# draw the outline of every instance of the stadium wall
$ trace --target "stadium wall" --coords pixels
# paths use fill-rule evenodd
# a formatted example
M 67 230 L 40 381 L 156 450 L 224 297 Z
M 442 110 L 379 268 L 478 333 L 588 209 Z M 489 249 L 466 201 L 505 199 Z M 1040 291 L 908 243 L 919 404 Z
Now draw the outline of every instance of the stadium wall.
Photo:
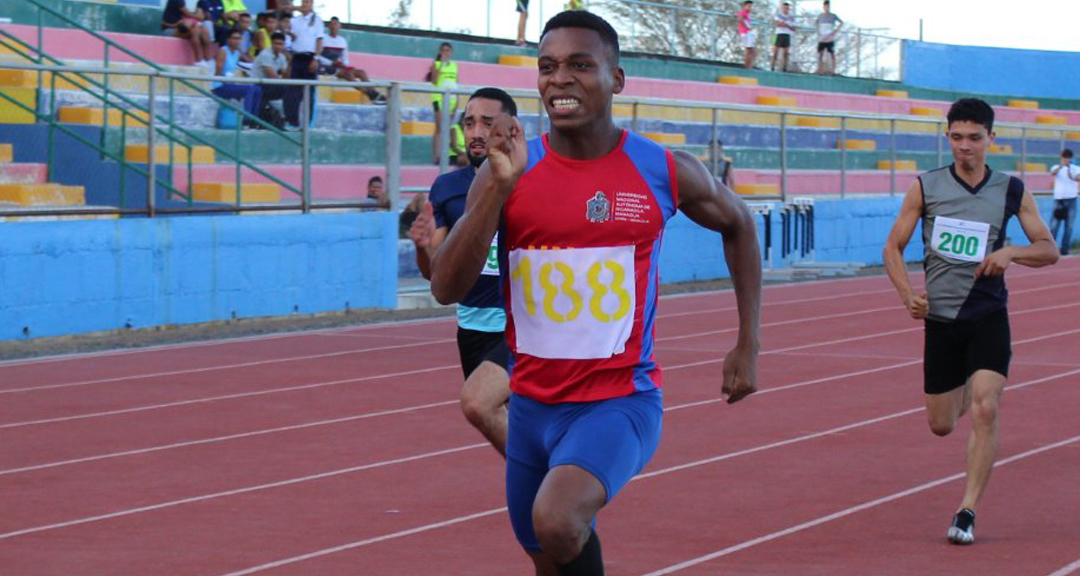
M 0 328 L 0 340 L 18 339 L 246 318 L 318 313 L 363 308 L 394 308 L 397 303 L 397 216 L 383 211 L 362 213 L 259 216 L 224 216 L 19 223 L 0 224 Z
M 980 93 L 1050 98 L 1075 98 L 1080 91 L 1080 79 L 1070 72 L 1080 68 L 1080 53 L 1070 52 L 1028 50 L 950 45 L 903 40 L 903 77 L 906 84 L 929 88 L 962 91 L 972 94 Z

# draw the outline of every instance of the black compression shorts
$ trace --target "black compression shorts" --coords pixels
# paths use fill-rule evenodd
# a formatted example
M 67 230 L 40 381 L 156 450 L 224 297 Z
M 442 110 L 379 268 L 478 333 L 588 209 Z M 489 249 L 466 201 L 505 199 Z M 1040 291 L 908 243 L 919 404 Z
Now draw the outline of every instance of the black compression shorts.
M 1003 308 L 982 318 L 971 321 L 944 322 L 928 319 L 925 323 L 924 374 L 924 390 L 926 394 L 941 394 L 955 389 L 965 384 L 970 376 L 977 370 L 990 370 L 1007 377 L 1011 356 L 1011 336 L 1007 310 Z
M 482 362 L 487 361 L 493 362 L 508 371 L 511 353 L 509 349 L 503 332 L 482 332 L 458 327 L 457 340 L 463 373 L 466 379 Z
M 835 41 L 831 42 L 819 42 L 817 46 L 817 50 L 819 53 L 827 51 L 830 53 L 835 53 Z
M 774 46 L 778 48 L 789 48 L 791 45 L 791 34 L 779 34 L 778 32 L 775 36 Z

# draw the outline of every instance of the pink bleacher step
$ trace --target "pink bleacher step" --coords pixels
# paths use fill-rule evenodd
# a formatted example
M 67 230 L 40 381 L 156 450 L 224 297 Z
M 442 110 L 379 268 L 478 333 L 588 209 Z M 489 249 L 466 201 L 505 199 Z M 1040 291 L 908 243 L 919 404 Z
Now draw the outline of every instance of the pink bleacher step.
M 379 176 L 386 180 L 385 169 L 381 166 L 314 165 L 311 170 L 312 198 L 318 200 L 359 200 L 365 198 L 367 182 L 372 176 Z M 195 165 L 192 178 L 196 182 L 232 182 L 235 178 L 235 167 L 228 165 Z M 427 189 L 438 175 L 438 168 L 434 166 L 405 167 L 402 172 L 402 186 L 409 188 L 420 187 Z M 261 169 L 299 189 L 302 176 L 301 166 L 297 165 L 261 165 Z M 187 166 L 174 167 L 174 183 L 181 192 L 187 193 Z M 242 183 L 268 183 L 273 181 L 246 168 L 242 172 Z M 288 201 L 297 195 L 284 188 L 280 191 L 282 200 Z
M 23 163 L 13 163 L 11 164 L 0 164 L 0 185 L 5 184 L 43 184 L 47 182 L 47 167 L 45 164 Z
M 788 172 L 788 195 L 836 195 L 840 193 L 841 180 L 839 171 L 823 170 L 793 170 Z M 890 189 L 890 173 L 876 170 L 847 171 L 846 182 L 846 194 L 878 194 L 887 193 Z M 780 184 L 781 176 L 779 170 L 753 170 L 737 169 L 733 172 L 737 184 Z M 1034 174 L 1028 173 L 1025 177 L 1025 185 L 1032 190 L 1047 190 L 1053 188 L 1050 174 Z M 896 194 L 903 194 L 912 181 L 919 175 L 920 171 L 897 171 L 896 176 Z
M 800 108 L 902 115 L 909 115 L 912 106 L 941 106 L 944 102 L 878 96 L 766 87 L 725 85 L 712 82 L 698 82 L 630 77 L 623 95 L 632 96 L 745 104 L 755 104 L 757 96 L 770 95 L 797 98 Z M 463 85 L 492 85 L 508 88 L 535 90 L 537 71 L 531 68 L 461 61 L 459 65 L 459 82 Z M 193 59 L 189 44 L 179 39 L 160 36 L 111 33 L 104 33 L 110 39 L 159 64 L 174 65 L 190 65 Z M 428 58 L 358 53 L 353 53 L 352 60 L 361 62 L 373 79 L 416 82 L 423 77 L 431 63 Z M 103 54 L 101 42 L 81 31 L 46 27 L 44 40 L 47 51 L 55 57 L 85 60 L 97 59 Z M 997 120 L 1004 122 L 1037 122 L 1037 116 L 1052 113 L 1065 119 L 1070 124 L 1080 124 L 1080 111 L 1054 111 L 996 106 Z M 36 26 L 5 24 L 0 27 L 33 45 L 37 43 Z M 134 60 L 118 51 L 110 51 L 110 58 L 122 62 Z

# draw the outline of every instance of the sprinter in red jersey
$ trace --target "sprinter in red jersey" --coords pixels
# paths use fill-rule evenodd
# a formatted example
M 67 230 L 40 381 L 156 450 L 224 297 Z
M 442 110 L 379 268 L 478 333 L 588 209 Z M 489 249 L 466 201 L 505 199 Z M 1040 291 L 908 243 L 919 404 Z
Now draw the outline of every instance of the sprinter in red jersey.
M 550 133 L 527 144 L 517 119 L 500 120 L 489 139 L 489 157 L 471 186 L 465 212 L 435 255 L 432 290 L 439 302 L 450 303 L 463 297 L 480 273 L 497 229 L 504 297 L 508 310 L 507 339 L 513 353 L 507 448 L 507 501 L 515 534 L 542 576 L 603 575 L 601 549 L 594 527 L 597 512 L 649 461 L 659 441 L 662 411 L 661 371 L 653 356 L 660 245 L 665 222 L 680 209 L 692 220 L 723 235 L 727 262 L 733 274 L 740 321 L 738 342 L 725 358 L 720 396 L 733 403 L 756 390 L 761 266 L 755 226 L 747 207 L 690 154 L 670 151 L 613 124 L 612 99 L 625 85 L 616 32 L 594 13 L 564 12 L 548 21 L 540 42 L 538 87 L 553 128 Z

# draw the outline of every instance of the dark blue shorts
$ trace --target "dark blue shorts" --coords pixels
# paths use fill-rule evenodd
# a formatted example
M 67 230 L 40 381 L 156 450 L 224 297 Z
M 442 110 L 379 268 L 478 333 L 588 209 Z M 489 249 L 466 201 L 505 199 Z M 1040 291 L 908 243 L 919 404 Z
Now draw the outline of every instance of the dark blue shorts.
M 663 407 L 662 393 L 659 389 L 602 401 L 546 404 L 515 394 L 510 397 L 506 479 L 508 507 L 516 537 L 526 550 L 539 552 L 540 548 L 532 524 L 532 509 L 539 488 L 548 471 L 559 465 L 576 465 L 596 477 L 604 485 L 608 502 L 645 466 L 655 452 L 660 438 Z

